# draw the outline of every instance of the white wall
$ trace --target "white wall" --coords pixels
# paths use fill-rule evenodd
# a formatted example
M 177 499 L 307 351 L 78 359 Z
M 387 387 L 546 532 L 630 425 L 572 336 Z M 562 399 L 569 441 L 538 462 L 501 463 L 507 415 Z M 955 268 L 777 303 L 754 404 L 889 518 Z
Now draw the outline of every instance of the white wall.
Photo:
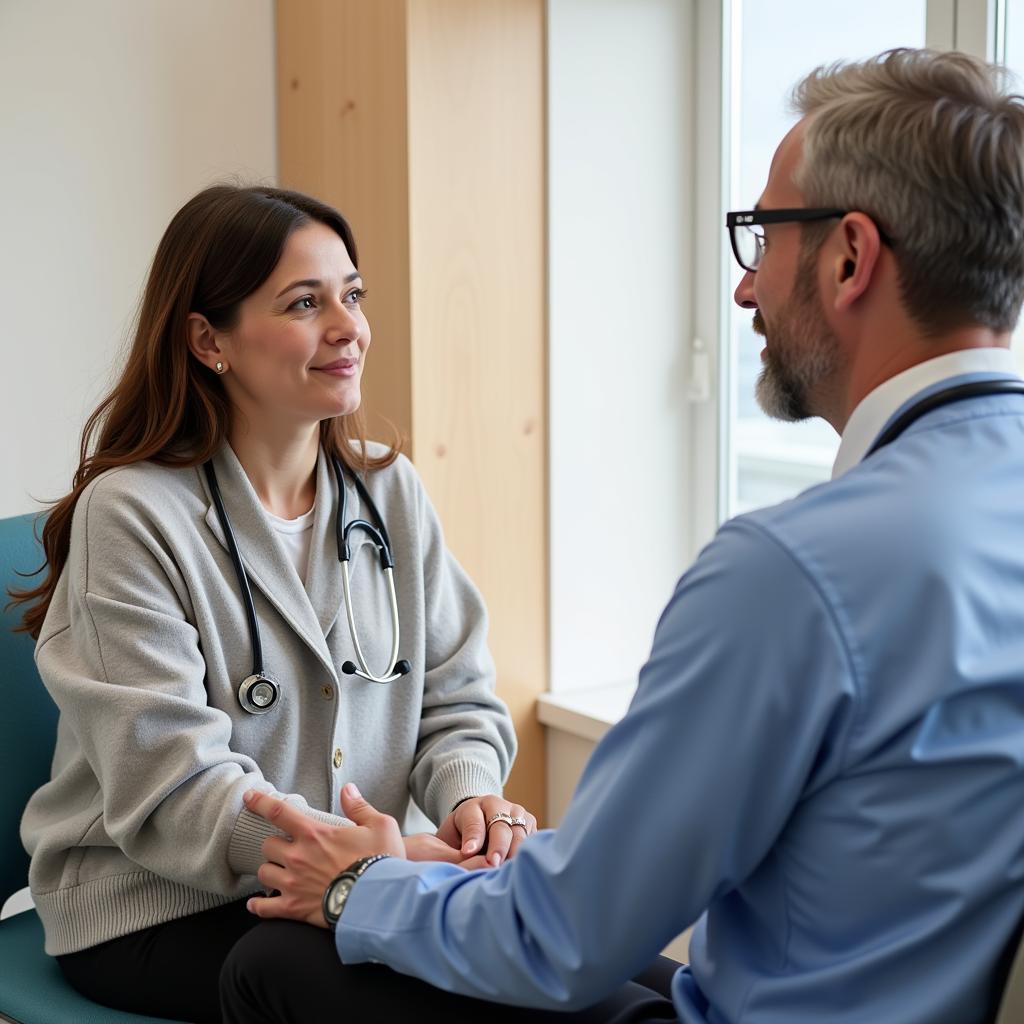
M 69 489 L 82 425 L 108 383 L 159 236 L 176 209 L 200 187 L 228 176 L 271 183 L 275 178 L 274 0 L 0 0 L 0 347 L 0 517 L 37 509 L 35 500 L 59 497 Z
M 551 690 L 557 692 L 633 680 L 648 652 L 656 620 L 690 554 L 687 493 L 691 417 L 685 394 L 687 361 L 692 332 L 693 139 L 694 13 L 692 0 L 548 0 L 550 306 L 549 397 L 550 446 Z

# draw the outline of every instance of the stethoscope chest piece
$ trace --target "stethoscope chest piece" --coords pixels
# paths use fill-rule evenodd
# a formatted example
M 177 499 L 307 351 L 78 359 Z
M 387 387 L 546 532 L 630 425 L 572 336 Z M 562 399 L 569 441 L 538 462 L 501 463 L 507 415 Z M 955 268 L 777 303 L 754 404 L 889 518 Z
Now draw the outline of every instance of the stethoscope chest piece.
M 338 510 L 335 524 L 339 558 L 342 568 L 343 590 L 349 626 L 358 664 L 347 660 L 342 667 L 343 672 L 376 683 L 389 683 L 409 673 L 412 669 L 408 660 L 398 658 L 400 636 L 397 599 L 393 573 L 394 562 L 385 525 L 376 506 L 358 475 L 352 474 L 356 489 L 376 519 L 377 527 L 363 519 L 356 519 L 346 525 L 346 489 L 340 460 L 335 456 L 332 460 L 339 490 Z M 387 668 L 381 676 L 376 675 L 369 670 L 358 638 L 353 614 L 348 562 L 350 557 L 349 535 L 356 529 L 368 534 L 378 549 L 380 562 L 387 584 L 393 631 L 392 647 Z M 238 689 L 238 701 L 246 712 L 256 715 L 266 714 L 280 704 L 281 686 L 264 672 L 261 636 L 249 582 L 221 495 L 212 459 L 204 463 L 205 474 L 237 577 L 250 635 L 253 657 L 253 673 L 243 680 Z
M 244 710 L 255 715 L 266 714 L 278 705 L 281 691 L 278 683 L 264 674 L 257 673 L 249 676 L 240 684 L 238 692 L 238 700 Z

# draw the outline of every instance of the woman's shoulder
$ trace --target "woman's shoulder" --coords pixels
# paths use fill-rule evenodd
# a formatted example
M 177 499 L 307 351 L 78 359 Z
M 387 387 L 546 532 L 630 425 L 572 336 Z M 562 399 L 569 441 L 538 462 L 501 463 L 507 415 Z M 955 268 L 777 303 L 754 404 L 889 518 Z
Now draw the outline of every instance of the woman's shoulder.
M 84 516 L 101 516 L 105 518 L 124 519 L 154 515 L 163 518 L 180 510 L 181 514 L 191 517 L 197 510 L 206 508 L 196 466 L 185 467 L 161 465 L 150 461 L 142 461 L 105 470 L 96 476 L 83 490 L 76 507 L 76 519 L 80 510 Z
M 382 442 L 367 441 L 365 447 L 366 457 L 369 462 L 381 462 L 394 452 L 393 460 L 377 468 L 371 468 L 365 477 L 369 480 L 375 480 L 393 485 L 399 482 L 414 483 L 418 486 L 421 480 L 413 464 L 405 454 Z M 353 453 L 357 459 L 361 456 L 359 442 L 352 442 Z
M 382 508 L 382 513 L 387 508 L 407 510 L 419 509 L 424 491 L 422 481 L 411 460 L 399 451 L 392 461 L 378 468 L 372 468 L 362 476 L 373 498 Z M 372 461 L 383 460 L 393 449 L 382 443 L 369 441 L 366 445 L 366 457 Z M 358 446 L 355 450 L 358 456 Z

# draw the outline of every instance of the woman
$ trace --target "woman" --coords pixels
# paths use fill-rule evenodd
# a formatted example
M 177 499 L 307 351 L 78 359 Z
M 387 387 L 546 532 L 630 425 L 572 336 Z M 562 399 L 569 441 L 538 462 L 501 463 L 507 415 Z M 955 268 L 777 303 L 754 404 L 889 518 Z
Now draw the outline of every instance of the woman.
M 251 788 L 282 794 L 311 817 L 343 826 L 338 793 L 349 780 L 401 821 L 410 795 L 441 829 L 405 839 L 409 856 L 459 861 L 485 851 L 491 864 L 512 853 L 536 820 L 499 795 L 516 749 L 512 725 L 494 690 L 483 602 L 445 547 L 438 520 L 411 465 L 394 450 L 366 442 L 358 414 L 361 376 L 370 340 L 354 238 L 341 214 L 309 197 L 277 189 L 218 186 L 202 191 L 177 213 L 160 243 L 148 281 L 135 338 L 118 383 L 87 423 L 72 492 L 52 508 L 43 530 L 47 575 L 40 586 L 17 596 L 29 605 L 23 625 L 37 640 L 37 666 L 61 713 L 52 780 L 29 801 L 21 832 L 32 859 L 30 883 L 51 952 L 74 987 L 99 1002 L 128 1010 L 195 1021 L 218 1020 L 217 974 L 233 943 L 257 922 L 245 909 L 271 828 L 242 805 L 242 793 Z

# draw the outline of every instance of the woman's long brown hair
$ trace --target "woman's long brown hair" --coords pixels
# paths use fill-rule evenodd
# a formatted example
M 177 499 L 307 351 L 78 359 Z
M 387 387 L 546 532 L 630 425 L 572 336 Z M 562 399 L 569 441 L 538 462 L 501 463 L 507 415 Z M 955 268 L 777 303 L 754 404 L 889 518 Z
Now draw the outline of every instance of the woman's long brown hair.
M 354 236 L 345 218 L 332 208 L 300 193 L 264 187 L 218 185 L 200 192 L 175 215 L 159 244 L 145 289 L 133 342 L 119 380 L 85 423 L 80 446 L 80 462 L 69 493 L 50 507 L 41 530 L 45 561 L 37 572 L 47 574 L 37 587 L 11 592 L 12 603 L 28 605 L 19 628 L 37 639 L 68 555 L 73 514 L 81 493 L 95 477 L 109 469 L 146 460 L 169 466 L 186 467 L 202 464 L 220 448 L 228 436 L 231 408 L 219 377 L 191 356 L 187 343 L 187 317 L 192 312 L 202 313 L 215 329 L 228 330 L 236 324 L 240 302 L 262 285 L 277 264 L 291 232 L 312 220 L 330 227 L 341 237 L 355 266 L 359 266 Z M 354 470 L 363 472 L 388 466 L 398 456 L 397 444 L 377 460 L 368 456 L 363 418 L 359 412 L 321 422 L 321 443 Z

